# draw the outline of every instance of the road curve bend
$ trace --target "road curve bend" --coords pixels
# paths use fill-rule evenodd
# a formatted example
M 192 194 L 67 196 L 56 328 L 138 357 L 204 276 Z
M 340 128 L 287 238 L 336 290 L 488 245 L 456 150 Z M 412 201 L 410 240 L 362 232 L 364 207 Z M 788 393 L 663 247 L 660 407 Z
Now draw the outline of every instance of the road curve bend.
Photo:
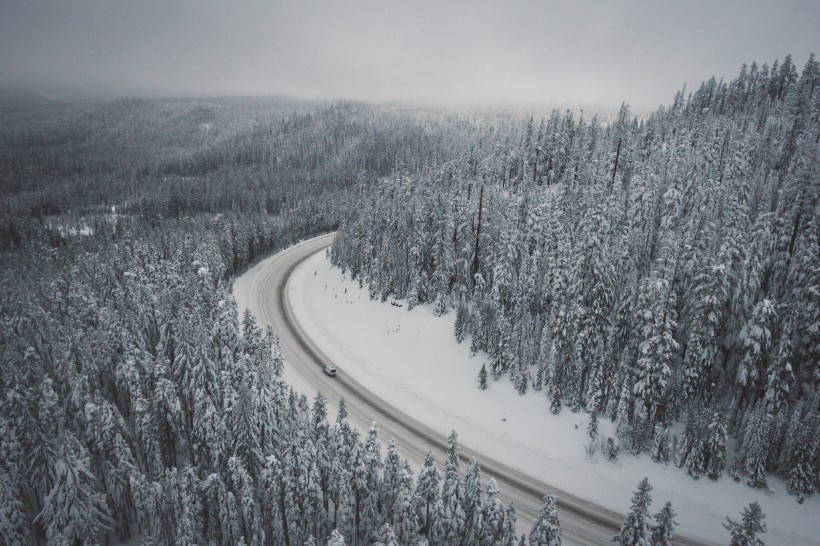
M 288 294 L 288 281 L 293 272 L 304 260 L 333 244 L 335 232 L 299 243 L 265 260 L 254 268 L 255 274 L 251 280 L 248 306 L 262 324 L 269 322 L 279 335 L 282 351 L 287 363 L 286 379 L 297 388 L 321 391 L 327 398 L 329 407 L 336 407 L 341 399 L 345 399 L 349 420 L 365 432 L 373 421 L 378 423 L 382 440 L 394 438 L 401 454 L 419 469 L 427 452 L 432 452 L 441 465 L 446 458 L 447 437 L 397 409 L 374 393 L 366 389 L 337 366 L 338 374 L 335 378 L 327 377 L 322 370 L 323 365 L 332 362 L 301 328 L 291 309 Z M 556 497 L 562 531 L 563 543 L 571 545 L 610 544 L 624 516 L 532 478 L 501 462 L 477 453 L 468 446 L 460 445 L 462 459 L 465 461 L 474 456 L 479 460 L 485 480 L 490 476 L 495 477 L 500 490 L 500 497 L 504 503 L 515 502 L 519 525 L 518 533 L 527 532 L 538 515 L 544 494 L 551 489 Z M 679 535 L 674 544 L 687 545 L 709 544 Z

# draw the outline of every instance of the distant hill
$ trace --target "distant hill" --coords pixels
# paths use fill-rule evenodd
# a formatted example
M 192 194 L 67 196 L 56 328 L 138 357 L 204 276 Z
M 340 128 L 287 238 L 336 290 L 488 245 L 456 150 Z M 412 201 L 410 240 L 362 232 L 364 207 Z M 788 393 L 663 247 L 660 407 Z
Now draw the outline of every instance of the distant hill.
M 15 88 L 0 88 L 0 111 L 14 111 L 28 109 L 54 104 L 54 101 L 51 100 L 25 89 Z

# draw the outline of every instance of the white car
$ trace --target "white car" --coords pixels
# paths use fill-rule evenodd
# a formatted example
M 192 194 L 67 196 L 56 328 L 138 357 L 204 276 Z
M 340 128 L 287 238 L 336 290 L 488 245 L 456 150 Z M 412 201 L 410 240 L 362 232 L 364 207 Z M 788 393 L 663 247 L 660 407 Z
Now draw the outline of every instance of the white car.
M 326 365 L 323 367 L 323 371 L 328 375 L 334 378 L 337 374 L 336 368 L 330 365 Z

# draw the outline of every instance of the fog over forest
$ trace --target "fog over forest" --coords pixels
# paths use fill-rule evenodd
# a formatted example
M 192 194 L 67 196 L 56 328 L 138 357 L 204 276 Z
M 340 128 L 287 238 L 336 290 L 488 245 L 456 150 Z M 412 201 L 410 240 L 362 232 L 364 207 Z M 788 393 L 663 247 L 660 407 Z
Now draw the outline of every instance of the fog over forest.
M 420 2 L 273 3 L 72 1 L 36 3 L 14 0 L 3 4 L 0 20 L 0 544 L 489 545 L 632 544 L 810 544 L 820 531 L 820 121 L 819 5 L 815 2 L 560 3 Z M 251 270 L 258 307 L 287 317 L 285 259 L 305 260 L 297 243 L 335 232 L 326 267 L 363 289 L 365 302 L 450 318 L 447 341 L 486 361 L 448 397 L 468 389 L 490 401 L 507 385 L 512 398 L 532 397 L 549 425 L 574 427 L 583 440 L 565 441 L 536 426 L 525 432 L 537 447 L 522 454 L 555 474 L 577 477 L 593 466 L 615 476 L 639 465 L 658 478 L 606 483 L 595 493 L 524 473 L 518 459 L 493 460 L 483 448 L 460 441 L 485 423 L 463 420 L 439 430 L 364 387 L 292 323 L 237 308 L 234 280 Z M 277 284 L 264 275 L 278 265 L 285 272 Z
M 713 74 L 718 80 L 732 78 L 742 63 L 770 61 L 792 52 L 794 62 L 801 67 L 820 42 L 817 30 L 820 5 L 810 0 L 781 2 L 749 1 L 659 3 L 647 1 L 610 2 L 434 2 L 248 2 L 240 7 L 224 1 L 170 2 L 151 0 L 113 4 L 97 0 L 37 3 L 13 0 L 4 3 L 0 27 L 0 86 L 23 87 L 51 98 L 65 100 L 114 99 L 128 95 L 146 98 L 281 95 L 299 98 L 459 105 L 616 108 L 625 100 L 637 111 L 648 112 L 665 103 L 686 83 L 691 89 Z

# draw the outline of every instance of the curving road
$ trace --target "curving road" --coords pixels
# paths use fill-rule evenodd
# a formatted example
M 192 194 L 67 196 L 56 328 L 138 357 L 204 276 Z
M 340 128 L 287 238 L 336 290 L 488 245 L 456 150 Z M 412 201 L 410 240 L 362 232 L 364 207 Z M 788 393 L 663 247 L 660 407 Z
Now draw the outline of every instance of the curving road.
M 340 399 L 345 399 L 350 421 L 365 432 L 373 421 L 378 423 L 382 440 L 394 438 L 401 454 L 409 460 L 416 469 L 420 468 L 427 451 L 432 452 L 440 464 L 446 459 L 447 437 L 398 410 L 340 370 L 334 379 L 323 374 L 322 366 L 330 361 L 306 335 L 294 317 L 288 298 L 288 281 L 291 274 L 302 261 L 332 244 L 335 232 L 294 245 L 255 266 L 250 288 L 248 306 L 262 324 L 270 322 L 280 337 L 282 350 L 287 362 L 286 379 L 301 392 L 321 391 L 327 398 L 329 408 L 337 407 Z M 498 483 L 504 504 L 514 501 L 517 509 L 519 533 L 526 532 L 537 517 L 544 493 L 550 488 L 556 496 L 564 544 L 611 544 L 611 539 L 623 519 L 622 515 L 531 478 L 499 461 L 484 456 L 460 444 L 462 458 L 465 462 L 473 455 L 480 461 L 484 482 L 492 475 Z M 674 544 L 688 545 L 705 544 L 688 538 L 678 537 Z

